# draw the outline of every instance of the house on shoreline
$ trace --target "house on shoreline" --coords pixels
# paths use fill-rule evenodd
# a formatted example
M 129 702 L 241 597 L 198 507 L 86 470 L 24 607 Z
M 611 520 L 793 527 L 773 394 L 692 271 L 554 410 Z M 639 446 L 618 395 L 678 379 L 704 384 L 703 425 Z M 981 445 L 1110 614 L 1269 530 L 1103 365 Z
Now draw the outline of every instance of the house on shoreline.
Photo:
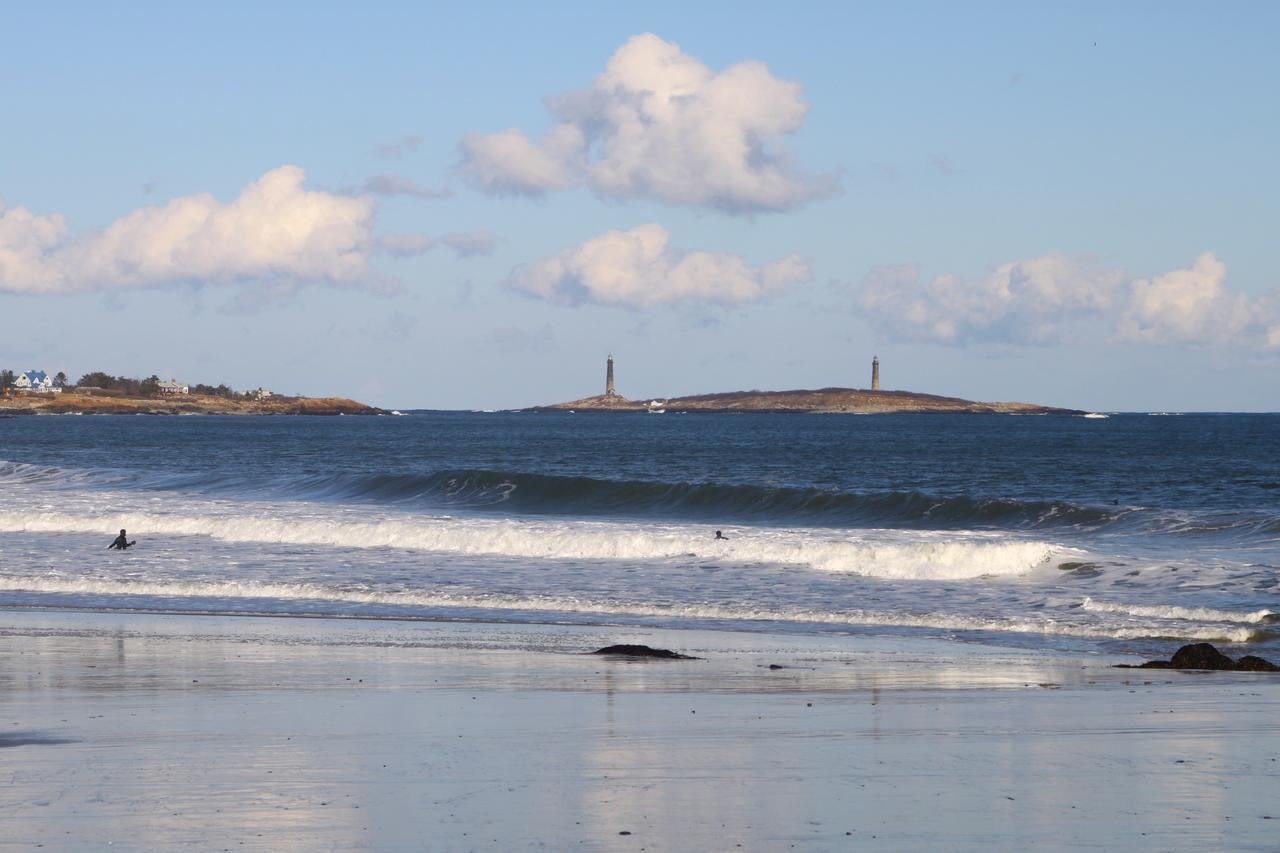
M 15 391 L 34 393 L 60 393 L 63 389 L 55 385 L 53 379 L 43 371 L 30 370 L 19 374 L 14 378 L 12 386 Z
M 176 379 L 167 380 L 159 382 L 158 389 L 160 394 L 166 396 L 185 395 L 189 394 L 189 386 L 186 384 L 178 383 Z

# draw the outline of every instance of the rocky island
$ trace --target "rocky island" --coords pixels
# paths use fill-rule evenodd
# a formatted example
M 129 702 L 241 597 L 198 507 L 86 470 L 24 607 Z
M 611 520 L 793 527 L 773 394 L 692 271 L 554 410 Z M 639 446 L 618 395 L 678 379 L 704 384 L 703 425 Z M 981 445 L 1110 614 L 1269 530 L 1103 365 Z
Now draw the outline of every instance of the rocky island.
M 814 390 L 763 391 L 741 391 L 635 401 L 616 395 L 600 395 L 563 403 L 526 409 L 533 412 L 576 411 L 637 412 L 655 410 L 678 412 L 785 412 L 873 414 L 878 413 L 993 413 L 1016 414 L 1081 414 L 1075 410 L 1018 402 L 979 402 L 949 397 L 904 391 L 876 391 L 845 388 L 826 388 Z
M 605 393 L 576 400 L 521 410 L 526 412 L 587 411 L 620 412 L 662 411 L 699 413 L 750 412 L 779 413 L 785 412 L 870 414 L 889 413 L 990 413 L 1013 414 L 1084 414 L 1077 410 L 1019 402 L 978 402 L 958 398 L 898 390 L 880 390 L 879 359 L 872 360 L 872 389 L 833 387 L 811 390 L 765 391 L 754 390 L 672 397 L 659 397 L 638 401 L 629 399 L 617 393 L 614 387 L 613 359 L 610 355 L 607 364 Z

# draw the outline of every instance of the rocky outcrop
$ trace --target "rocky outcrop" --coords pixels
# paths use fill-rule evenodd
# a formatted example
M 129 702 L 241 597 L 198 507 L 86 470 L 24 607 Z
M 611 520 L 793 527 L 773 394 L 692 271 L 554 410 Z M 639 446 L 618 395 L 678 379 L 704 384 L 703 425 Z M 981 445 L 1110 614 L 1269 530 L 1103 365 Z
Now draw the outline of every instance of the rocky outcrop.
M 1241 656 L 1236 662 L 1234 669 L 1238 671 L 1271 672 L 1280 672 L 1280 667 L 1275 664 L 1260 657 L 1251 655 Z
M 1225 655 L 1208 642 L 1182 646 L 1169 661 L 1151 661 L 1134 667 L 1129 665 L 1116 665 L 1120 668 L 1168 669 L 1217 671 L 1280 672 L 1280 667 L 1260 657 L 1248 655 L 1235 660 Z
M 696 660 L 697 658 L 664 649 L 657 649 L 644 645 L 621 644 L 605 647 L 597 650 L 591 654 L 629 657 L 634 658 L 649 658 L 679 660 Z

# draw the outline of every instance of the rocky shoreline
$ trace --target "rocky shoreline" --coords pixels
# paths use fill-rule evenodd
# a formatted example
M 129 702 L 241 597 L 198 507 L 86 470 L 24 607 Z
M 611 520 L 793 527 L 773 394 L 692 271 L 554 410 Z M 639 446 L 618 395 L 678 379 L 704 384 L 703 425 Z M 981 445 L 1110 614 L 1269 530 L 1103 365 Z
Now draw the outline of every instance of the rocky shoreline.
M 248 400 L 190 394 L 171 397 L 138 397 L 90 395 L 69 391 L 59 394 L 24 394 L 0 399 L 0 417 L 23 415 L 140 414 L 163 415 L 379 415 L 387 412 L 346 398 L 334 397 L 315 398 L 282 396 Z

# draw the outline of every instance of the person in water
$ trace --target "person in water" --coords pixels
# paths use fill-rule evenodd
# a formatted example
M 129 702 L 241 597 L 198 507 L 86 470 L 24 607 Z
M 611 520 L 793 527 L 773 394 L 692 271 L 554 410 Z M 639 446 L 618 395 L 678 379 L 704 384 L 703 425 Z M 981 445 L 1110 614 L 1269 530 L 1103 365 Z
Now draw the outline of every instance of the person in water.
M 714 540 L 721 540 L 728 541 L 728 537 L 724 536 L 720 530 L 715 531 L 715 535 Z
M 136 541 L 127 541 L 126 530 L 121 528 L 119 536 L 108 546 L 108 549 L 115 549 L 124 550 L 136 544 Z

